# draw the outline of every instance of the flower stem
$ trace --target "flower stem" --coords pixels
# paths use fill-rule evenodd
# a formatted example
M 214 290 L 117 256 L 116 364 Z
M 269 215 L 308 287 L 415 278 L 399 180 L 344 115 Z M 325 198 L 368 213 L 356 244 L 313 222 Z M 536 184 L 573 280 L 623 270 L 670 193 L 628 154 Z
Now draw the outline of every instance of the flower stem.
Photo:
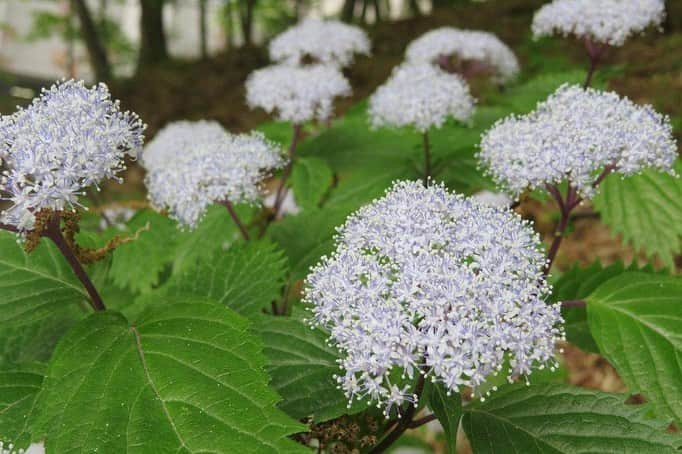
M 280 211 L 286 194 L 286 183 L 292 171 L 294 163 L 296 150 L 301 135 L 302 129 L 301 125 L 297 124 L 293 126 L 293 137 L 288 152 L 289 160 L 280 181 L 280 184 L 277 190 L 273 208 L 275 220 L 278 216 Z
M 578 195 L 577 190 L 569 181 L 567 193 L 564 200 L 559 189 L 555 185 L 547 184 L 546 188 L 555 200 L 560 210 L 561 218 L 555 232 L 555 236 L 548 252 L 548 256 L 547 261 L 543 269 L 543 274 L 545 277 L 548 275 L 560 246 L 570 218 L 571 212 L 583 201 L 582 197 Z M 616 168 L 616 164 L 611 164 L 604 167 L 601 173 L 592 184 L 592 188 L 597 188 L 609 174 L 613 172 Z
M 565 301 L 562 301 L 561 304 L 563 308 L 585 308 L 586 306 L 586 301 L 582 300 L 569 300 Z
M 431 166 L 430 145 L 429 138 L 427 130 L 423 134 L 423 144 L 425 161 L 424 180 L 424 186 L 428 187 L 431 177 Z
M 606 45 L 595 43 L 589 38 L 585 40 L 585 46 L 588 52 L 590 64 L 586 79 L 584 83 L 583 88 L 587 88 L 591 86 L 592 80 L 598 66 L 601 61 L 603 56 L 606 49 Z
M 60 218 L 59 214 L 54 214 L 43 232 L 43 236 L 52 240 L 65 258 L 76 276 L 80 281 L 86 290 L 90 297 L 90 303 L 95 311 L 104 311 L 106 308 L 97 290 L 90 279 L 85 270 L 73 251 L 69 246 L 62 233 L 60 225 Z
M 376 454 L 385 452 L 391 445 L 401 437 L 406 430 L 410 429 L 415 421 L 413 421 L 416 411 L 416 403 L 408 403 L 408 407 L 396 427 L 371 450 L 369 454 Z M 425 383 L 425 373 L 420 373 L 415 389 L 414 393 L 418 398 L 422 395 Z
M 221 203 L 227 208 L 230 215 L 235 223 L 239 229 L 244 239 L 248 241 L 250 239 L 248 231 L 245 226 L 241 221 L 239 217 L 234 208 L 233 204 L 230 201 L 226 200 Z
M 18 233 L 19 230 L 15 227 L 11 225 L 0 223 L 0 229 L 15 233 Z
M 413 420 L 410 424 L 409 427 L 411 429 L 417 428 L 432 421 L 437 419 L 437 416 L 434 414 L 430 414 L 428 415 L 418 419 Z

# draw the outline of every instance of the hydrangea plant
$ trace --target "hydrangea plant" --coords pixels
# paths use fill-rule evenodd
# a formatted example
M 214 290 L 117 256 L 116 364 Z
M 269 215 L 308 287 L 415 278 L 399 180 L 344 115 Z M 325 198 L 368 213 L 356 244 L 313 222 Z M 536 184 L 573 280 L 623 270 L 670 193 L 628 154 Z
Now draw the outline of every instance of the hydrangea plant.
M 136 114 L 124 111 L 102 83 L 91 87 L 76 81 L 59 81 L 26 107 L 0 119 L 0 443 L 0 454 L 43 451 L 51 453 L 388 453 L 423 431 L 407 432 L 438 420 L 444 435 L 428 440 L 454 454 L 465 436 L 473 453 L 628 452 L 680 454 L 682 413 L 681 368 L 682 285 L 674 259 L 682 232 L 682 170 L 671 119 L 656 110 L 614 93 L 576 86 L 572 75 L 521 76 L 500 92 L 482 94 L 478 114 L 464 78 L 441 69 L 440 55 L 486 61 L 500 76 L 512 74 L 512 53 L 491 36 L 444 28 L 417 39 L 387 82 L 328 129 L 316 126 L 330 118 L 337 97 L 350 95 L 350 85 L 339 69 L 369 47 L 363 32 L 334 22 L 306 21 L 274 40 L 272 58 L 282 63 L 256 71 L 246 82 L 247 102 L 280 120 L 251 133 L 231 134 L 218 121 L 175 121 L 165 126 L 143 147 L 145 126 Z M 624 243 L 634 236 L 636 249 L 653 236 L 671 258 L 641 267 L 619 263 L 568 266 L 555 258 L 579 204 L 591 227 L 620 213 Z M 551 3 L 539 13 L 577 24 L 565 29 L 582 38 L 614 45 L 661 17 L 658 1 L 577 3 L 566 0 Z M 580 355 L 576 347 L 602 355 L 617 371 L 627 392 L 605 392 L 567 384 L 565 359 Z M 125 203 L 113 184 L 125 177 L 134 191 L 146 183 L 147 197 Z M 295 189 L 298 212 L 278 217 L 288 185 Z M 287 158 L 276 141 L 282 124 L 295 130 Z M 420 139 L 403 128 L 419 131 L 424 145 L 425 171 L 412 161 Z M 260 205 L 266 188 L 276 188 L 274 212 Z M 527 200 L 545 190 L 560 208 Z M 567 5 L 581 5 L 586 15 L 573 17 Z M 430 152 L 440 163 L 434 183 Z M 143 169 L 123 171 L 137 157 Z

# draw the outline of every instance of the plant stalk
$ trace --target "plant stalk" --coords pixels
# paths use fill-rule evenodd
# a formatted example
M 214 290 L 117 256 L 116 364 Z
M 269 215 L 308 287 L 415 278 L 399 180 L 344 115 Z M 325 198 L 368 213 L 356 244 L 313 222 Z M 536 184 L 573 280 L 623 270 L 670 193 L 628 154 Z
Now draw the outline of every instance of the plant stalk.
M 411 428 L 416 411 L 416 405 L 408 402 L 408 407 L 397 426 L 378 444 L 370 450 L 370 454 L 376 454 L 385 452 L 390 446 L 402 436 L 405 431 Z M 418 396 L 418 399 L 422 395 L 425 383 L 425 374 L 420 374 L 415 389 L 414 394 Z
M 432 175 L 431 174 L 432 171 L 431 168 L 430 143 L 428 133 L 426 130 L 423 134 L 423 143 L 425 162 L 424 179 L 424 183 L 425 187 L 428 187 Z
M 226 200 L 221 203 L 226 207 L 226 208 L 235 223 L 240 231 L 243 238 L 247 241 L 250 239 L 249 233 L 245 226 L 241 221 L 233 205 L 230 201 Z
M 69 246 L 62 233 L 60 225 L 60 215 L 54 214 L 50 220 L 45 230 L 42 235 L 51 240 L 55 244 L 67 261 L 76 276 L 80 281 L 86 290 L 90 297 L 90 303 L 95 311 L 104 311 L 106 308 L 97 290 L 87 274 L 85 270 L 73 251 Z

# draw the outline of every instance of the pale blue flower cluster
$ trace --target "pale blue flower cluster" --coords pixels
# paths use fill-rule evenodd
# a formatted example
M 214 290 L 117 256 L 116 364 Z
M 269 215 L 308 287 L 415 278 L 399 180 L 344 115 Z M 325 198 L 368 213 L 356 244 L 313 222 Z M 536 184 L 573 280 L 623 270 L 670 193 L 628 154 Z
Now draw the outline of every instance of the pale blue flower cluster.
M 313 120 L 324 121 L 332 116 L 334 98 L 342 96 L 349 96 L 351 92 L 350 84 L 340 71 L 332 66 L 316 65 L 303 66 L 299 67 L 281 64 L 271 66 L 254 71 L 249 77 L 246 83 L 247 95 L 247 102 L 252 109 L 258 107 L 276 116 L 279 120 L 287 121 L 298 124 Z
M 1 198 L 10 202 L 11 206 L 0 214 L 0 222 L 12 225 L 23 231 L 31 229 L 35 221 L 34 214 L 42 209 L 63 210 L 78 206 L 78 198 L 86 187 L 98 184 L 105 179 L 114 177 L 125 168 L 124 161 L 125 156 L 136 157 L 143 144 L 145 126 L 136 114 L 120 111 L 118 101 L 113 101 L 106 85 L 102 84 L 87 89 L 82 81 L 61 81 L 46 90 L 27 107 L 20 109 L 12 115 L 3 117 L 0 122 L 0 161 L 5 168 L 0 183 Z
M 607 44 L 613 46 L 621 46 L 632 35 L 640 33 L 649 27 L 660 25 L 665 17 L 665 5 L 663 0 L 555 0 L 539 9 L 534 17 L 532 28 L 535 37 L 549 36 L 556 33 L 564 36 L 571 35 L 598 43 Z
M 564 85 L 545 101 L 538 104 L 536 110 L 524 116 L 513 116 L 500 120 L 483 136 L 478 157 L 481 164 L 500 186 L 515 196 L 527 189 L 541 188 L 548 184 L 554 185 L 569 180 L 583 198 L 590 198 L 595 192 L 594 182 L 606 166 L 623 175 L 633 175 L 649 167 L 672 172 L 673 163 L 677 157 L 677 147 L 669 118 L 656 112 L 650 105 L 639 106 L 615 93 Z
M 444 72 L 428 63 L 406 63 L 396 68 L 386 83 L 379 87 L 369 100 L 369 114 L 373 127 L 389 126 L 394 127 L 412 127 L 423 133 L 432 128 L 440 128 L 449 117 L 467 123 L 473 115 L 475 102 L 470 93 L 468 85 L 460 76 Z
M 145 181 L 152 204 L 159 209 L 167 209 L 171 217 L 190 228 L 195 227 L 209 205 L 228 201 L 234 204 L 243 203 L 253 203 L 259 200 L 261 195 L 261 182 L 275 169 L 283 167 L 286 163 L 279 148 L 259 133 L 231 135 L 218 123 L 210 121 L 179 121 L 168 125 L 148 144 L 142 157 L 142 163 L 148 172 Z
M 351 215 L 338 231 L 336 252 L 312 269 L 305 286 L 305 301 L 312 305 L 313 323 L 330 331 L 330 343 L 341 351 L 340 364 L 345 373 L 336 378 L 349 399 L 366 399 L 384 407 L 386 416 L 396 406 L 416 400 L 405 381 L 421 372 L 455 392 L 466 386 L 476 388 L 509 364 L 508 378 L 530 374 L 534 367 L 555 366 L 554 353 L 555 343 L 564 337 L 559 305 L 549 305 L 543 300 L 550 290 L 541 273 L 545 260 L 539 237 L 528 224 L 511 211 L 485 206 L 448 191 L 440 184 L 425 188 L 420 182 L 396 182 L 384 196 Z
M 361 28 L 334 20 L 324 20 L 309 18 L 291 27 L 273 39 L 269 46 L 270 57 L 273 61 L 295 65 L 303 64 L 306 58 L 310 58 L 316 63 L 341 67 L 345 67 L 352 63 L 356 54 L 370 55 L 370 41 L 367 35 Z
M 450 58 L 454 57 L 461 61 L 472 61 L 487 65 L 492 70 L 494 79 L 501 83 L 507 82 L 518 74 L 519 70 L 518 60 L 511 49 L 492 33 L 470 30 L 462 30 L 451 27 L 442 27 L 428 32 L 411 42 L 406 51 L 406 61 L 413 63 L 438 63 L 439 58 L 444 57 Z

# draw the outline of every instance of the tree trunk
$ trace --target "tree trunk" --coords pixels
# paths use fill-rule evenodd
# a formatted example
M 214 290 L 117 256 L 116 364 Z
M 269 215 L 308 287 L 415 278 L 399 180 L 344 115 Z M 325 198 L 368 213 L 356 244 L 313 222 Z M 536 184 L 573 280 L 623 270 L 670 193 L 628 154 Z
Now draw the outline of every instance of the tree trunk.
M 164 0 L 140 0 L 141 4 L 140 41 L 140 49 L 138 59 L 138 72 L 143 68 L 167 60 L 168 56 L 165 33 L 163 23 L 163 14 Z
M 418 0 L 409 0 L 408 6 L 409 6 L 410 13 L 415 16 L 421 16 L 422 14 L 421 10 L 419 6 Z
M 91 66 L 97 80 L 100 81 L 108 81 L 111 77 L 111 69 L 105 49 L 101 41 L 91 14 L 84 0 L 71 0 L 71 5 L 79 18 L 81 33 L 87 48 Z
M 379 0 L 372 0 L 375 14 L 375 23 L 378 23 L 382 21 L 381 6 L 379 2 Z
M 295 0 L 294 9 L 294 16 L 297 22 L 301 20 L 302 15 L 303 11 L 303 0 Z
M 225 49 L 229 51 L 233 46 L 233 35 L 234 25 L 232 4 L 232 0 L 227 0 L 224 7 L 224 19 L 223 26 L 224 24 L 225 44 Z
M 240 0 L 239 4 L 241 25 L 242 30 L 243 44 L 248 47 L 253 46 L 253 21 L 254 11 L 257 0 Z
M 207 9 L 206 0 L 199 0 L 199 23 L 200 45 L 200 53 L 202 59 L 207 59 L 208 55 L 207 40 Z
M 356 0 L 345 0 L 342 11 L 341 16 L 342 20 L 346 22 L 352 22 L 354 18 L 355 7 L 356 5 Z

